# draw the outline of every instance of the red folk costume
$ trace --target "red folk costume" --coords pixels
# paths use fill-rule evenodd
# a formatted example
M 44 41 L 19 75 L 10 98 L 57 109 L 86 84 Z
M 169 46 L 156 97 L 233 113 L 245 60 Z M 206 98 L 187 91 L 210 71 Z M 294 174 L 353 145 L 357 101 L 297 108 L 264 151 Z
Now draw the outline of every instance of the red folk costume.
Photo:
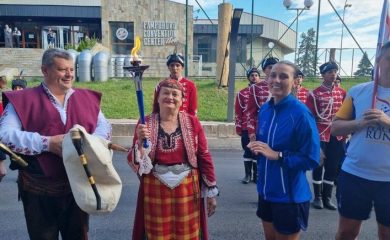
M 201 195 L 201 187 L 212 188 L 216 186 L 216 179 L 211 155 L 208 149 L 205 135 L 202 127 L 198 119 L 194 116 L 183 112 L 179 112 L 179 127 L 173 134 L 166 134 L 159 124 L 159 114 L 154 113 L 146 117 L 146 124 L 151 133 L 150 137 L 151 149 L 149 156 L 154 167 L 151 173 L 147 174 L 143 174 L 140 178 L 140 185 L 133 231 L 133 240 L 154 239 L 175 239 L 208 240 L 206 209 L 204 201 Z M 155 172 L 156 164 L 160 165 L 171 166 L 177 164 L 189 164 L 191 171 L 175 188 L 169 188 L 159 177 Z M 138 147 L 138 137 L 135 133 L 132 150 L 129 152 L 128 159 L 129 164 L 137 174 L 140 167 L 135 158 Z M 183 220 L 175 221 L 179 218 Z
M 270 99 L 271 96 L 269 91 L 268 84 L 265 80 L 263 80 L 258 83 L 254 84 L 249 87 L 249 93 L 247 109 L 246 114 L 247 124 L 248 134 L 250 135 L 255 133 L 256 132 L 258 111 L 263 104 Z
M 332 120 L 344 101 L 346 93 L 342 88 L 338 87 L 329 88 L 322 84 L 322 85 L 315 89 L 309 93 L 306 103 L 307 106 L 313 114 L 316 120 L 317 126 L 320 136 L 320 140 L 324 142 L 329 142 L 330 138 L 330 129 Z
M 177 81 L 182 85 L 183 89 L 184 98 L 183 99 L 183 103 L 179 110 L 179 111 L 183 111 L 188 113 L 191 115 L 196 116 L 197 112 L 197 89 L 195 83 L 192 81 L 183 77 Z M 159 84 L 155 89 L 154 95 L 153 112 L 158 112 L 157 109 L 159 108 L 157 100 L 158 98 L 158 90 Z
M 304 105 L 306 102 L 308 97 L 309 91 L 309 90 L 301 86 L 299 86 L 297 90 L 296 96 L 298 100 L 302 102 Z
M 237 92 L 235 103 L 235 123 L 236 133 L 241 136 L 242 132 L 243 131 L 247 130 L 247 121 L 248 123 L 247 116 L 248 104 L 250 92 L 250 86 L 249 86 Z

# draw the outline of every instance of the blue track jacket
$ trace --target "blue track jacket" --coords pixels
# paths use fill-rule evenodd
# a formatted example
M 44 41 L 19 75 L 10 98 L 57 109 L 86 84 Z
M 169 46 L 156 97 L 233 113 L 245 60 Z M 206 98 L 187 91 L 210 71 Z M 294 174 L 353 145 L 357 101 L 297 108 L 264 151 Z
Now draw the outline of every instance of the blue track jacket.
M 261 108 L 258 115 L 259 120 L 256 135 L 256 139 L 266 143 L 275 151 L 283 151 L 283 160 L 269 160 L 261 154 L 257 157 L 258 165 L 258 177 L 257 189 L 260 196 L 265 200 L 273 202 L 292 203 L 300 203 L 310 201 L 311 197 L 311 191 L 306 176 L 306 171 L 313 169 L 319 165 L 320 147 L 320 139 L 314 118 L 306 106 L 290 94 L 275 105 L 273 99 L 264 104 Z

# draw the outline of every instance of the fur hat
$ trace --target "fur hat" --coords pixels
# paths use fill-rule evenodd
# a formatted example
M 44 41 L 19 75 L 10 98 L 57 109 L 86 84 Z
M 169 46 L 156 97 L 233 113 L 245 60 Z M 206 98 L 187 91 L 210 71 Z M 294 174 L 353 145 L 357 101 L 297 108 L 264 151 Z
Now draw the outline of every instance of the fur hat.
M 169 55 L 167 58 L 167 66 L 169 66 L 172 62 L 176 62 L 180 63 L 184 68 L 184 56 L 180 55 L 182 54 L 177 54 L 176 53 Z
M 319 69 L 321 74 L 324 74 L 329 71 L 334 69 L 338 70 L 339 68 L 337 64 L 338 63 L 332 62 L 327 62 L 323 64 L 319 67 Z
M 262 70 L 264 71 L 267 67 L 267 66 L 277 64 L 275 63 L 279 62 L 279 59 L 274 57 L 268 57 L 270 58 L 263 59 L 261 63 Z

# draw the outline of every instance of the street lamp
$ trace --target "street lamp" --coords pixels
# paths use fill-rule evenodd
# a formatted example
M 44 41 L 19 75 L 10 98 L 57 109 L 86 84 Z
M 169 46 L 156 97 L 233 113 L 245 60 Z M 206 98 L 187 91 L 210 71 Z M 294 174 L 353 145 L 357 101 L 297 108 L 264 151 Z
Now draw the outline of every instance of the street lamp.
M 313 66 L 314 68 L 314 75 L 316 78 L 317 70 L 318 53 L 318 48 L 319 32 L 320 17 L 321 5 L 321 0 L 318 0 L 318 6 L 317 21 L 316 36 L 316 40 L 315 57 Z
M 353 6 L 351 5 L 353 4 L 348 4 L 347 1 L 349 0 L 346 0 L 344 5 L 343 12 L 342 22 L 341 35 L 340 49 L 339 64 L 341 70 L 341 61 L 342 57 L 343 43 L 343 38 L 344 22 L 345 12 L 346 8 Z
M 229 65 L 228 92 L 228 98 L 227 121 L 232 123 L 233 119 L 234 110 L 235 84 L 235 74 L 237 54 L 237 45 L 238 33 L 240 22 L 241 16 L 243 12 L 243 8 L 235 8 L 233 12 L 232 20 L 231 21 L 230 42 L 229 57 L 230 61 Z
M 297 63 L 298 42 L 298 23 L 299 11 L 309 10 L 312 5 L 313 5 L 313 1 L 311 0 L 305 0 L 304 2 L 304 6 L 306 7 L 300 8 L 291 8 L 292 2 L 292 0 L 284 0 L 283 3 L 287 10 L 296 10 L 296 36 L 295 51 L 294 62 Z

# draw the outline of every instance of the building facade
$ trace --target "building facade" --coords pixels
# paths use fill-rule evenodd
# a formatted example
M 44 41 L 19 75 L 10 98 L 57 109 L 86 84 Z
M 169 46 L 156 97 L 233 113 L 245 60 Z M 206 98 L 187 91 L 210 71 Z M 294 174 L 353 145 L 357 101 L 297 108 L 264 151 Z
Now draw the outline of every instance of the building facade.
M 141 36 L 142 42 L 141 55 L 146 63 L 152 66 L 145 74 L 158 77 L 167 75 L 166 57 L 174 51 L 176 45 L 177 52 L 185 54 L 186 43 L 188 47 L 189 71 L 189 76 L 215 76 L 216 49 L 218 44 L 217 37 L 218 27 L 217 20 L 207 21 L 193 18 L 193 6 L 188 6 L 167 0 L 64 0 L 60 1 L 48 0 L 2 0 L 0 6 L 0 28 L 4 28 L 6 24 L 12 28 L 16 27 L 22 32 L 20 48 L 27 50 L 32 49 L 46 49 L 48 45 L 48 34 L 51 30 L 54 34 L 54 46 L 62 48 L 76 47 L 84 40 L 96 38 L 110 51 L 112 57 L 121 57 L 128 56 L 134 45 L 135 36 Z M 251 29 L 251 14 L 243 13 L 240 24 L 237 64 L 238 75 L 243 75 L 251 54 L 255 64 L 259 64 L 262 58 L 271 49 L 267 46 L 271 42 L 277 44 L 271 54 L 283 60 L 284 55 L 294 51 L 295 43 L 295 32 L 279 21 L 258 16 L 254 16 L 253 29 Z M 0 31 L 0 53 L 5 44 L 4 31 Z M 288 31 L 284 37 L 278 41 L 284 31 Z M 3 67 L 7 62 L 0 62 Z

